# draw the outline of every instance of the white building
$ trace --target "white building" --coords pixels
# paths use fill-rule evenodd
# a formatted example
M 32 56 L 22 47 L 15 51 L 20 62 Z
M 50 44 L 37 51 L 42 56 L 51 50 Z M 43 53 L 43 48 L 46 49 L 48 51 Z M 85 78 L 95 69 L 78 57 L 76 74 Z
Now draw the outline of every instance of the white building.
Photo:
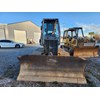
M 0 40 L 3 39 L 9 38 L 8 37 L 7 38 L 8 34 L 7 24 L 0 24 Z
M 8 24 L 0 24 L 0 39 L 8 39 L 13 40 L 17 42 L 25 43 L 26 44 L 31 42 L 34 43 L 39 43 L 39 41 L 41 33 L 40 27 L 34 24 L 33 22 L 29 21 L 23 21 L 25 22 L 20 22 Z

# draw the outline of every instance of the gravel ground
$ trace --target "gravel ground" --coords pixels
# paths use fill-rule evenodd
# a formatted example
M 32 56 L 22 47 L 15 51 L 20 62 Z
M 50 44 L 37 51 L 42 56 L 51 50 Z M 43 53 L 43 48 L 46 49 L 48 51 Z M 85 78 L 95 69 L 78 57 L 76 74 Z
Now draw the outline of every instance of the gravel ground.
M 0 87 L 86 87 L 89 85 L 83 84 L 73 84 L 65 83 L 51 82 L 47 83 L 43 82 L 33 82 L 29 81 L 31 82 L 27 81 L 29 82 L 25 81 L 27 82 L 23 81 L 17 81 L 10 78 L 8 78 L 0 77 Z
M 100 57 L 96 58 L 91 58 L 87 61 L 89 61 L 86 67 L 85 68 L 85 76 L 89 84 L 89 85 L 95 87 L 93 86 L 98 87 L 100 87 Z
M 24 48 L 17 48 L 19 49 L 13 48 L 11 48 L 7 49 L 9 48 L 4 49 L 0 49 L 0 76 L 7 76 L 8 74 L 9 78 L 13 78 L 16 79 L 16 77 L 19 71 L 19 65 L 20 67 L 19 62 L 20 61 L 16 58 L 19 56 L 26 55 L 34 54 L 34 50 L 35 52 L 38 48 L 38 46 L 34 46 L 36 45 L 32 46 L 27 46 Z M 13 73 L 9 73 L 12 72 L 13 71 Z M 36 51 L 35 54 L 37 53 Z
M 39 82 L 30 82 L 16 81 L 17 77 L 19 73 L 19 67 L 20 69 L 19 60 L 16 58 L 19 56 L 25 55 L 38 54 L 36 55 L 41 54 L 41 50 L 43 50 L 40 46 L 36 45 L 32 46 L 33 45 L 28 45 L 24 48 L 20 48 L 16 49 L 17 48 L 4 49 L 0 49 L 0 87 L 86 87 L 91 85 L 85 84 L 86 85 L 79 84 L 75 84 L 61 83 L 53 82 L 49 83 Z M 86 67 L 85 72 L 85 74 L 89 82 L 93 83 L 92 86 L 100 86 L 100 58 L 91 58 L 90 60 L 89 58 L 89 63 Z M 96 63 L 96 67 L 94 66 Z M 95 77 L 96 76 L 98 77 Z

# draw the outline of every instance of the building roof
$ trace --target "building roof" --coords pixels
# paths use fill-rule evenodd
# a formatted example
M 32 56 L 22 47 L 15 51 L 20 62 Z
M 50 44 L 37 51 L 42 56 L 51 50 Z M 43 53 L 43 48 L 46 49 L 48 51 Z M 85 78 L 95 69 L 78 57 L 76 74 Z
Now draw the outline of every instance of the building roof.
M 5 26 L 9 26 L 13 25 L 22 24 L 24 25 L 24 22 L 26 26 L 27 25 L 30 27 L 27 23 L 31 23 L 29 24 L 34 27 L 34 31 L 37 32 L 41 32 L 40 27 L 36 24 L 29 20 L 28 21 L 24 21 L 12 23 L 6 24 L 0 24 L 0 28 Z
M 8 25 L 21 23 L 27 22 L 31 22 L 32 23 L 38 27 L 40 27 L 38 25 L 29 20 L 25 20 L 27 21 L 16 22 L 7 24 Z
M 37 32 L 41 32 L 40 27 L 32 22 L 33 21 L 23 21 L 21 22 L 17 22 L 8 24 L 8 26 L 16 25 L 21 24 L 25 25 L 25 24 L 29 26 L 27 27 L 31 27 L 29 25 L 33 26 L 34 27 L 34 31 Z M 32 24 L 29 24 L 30 23 Z
M 8 24 L 0 23 L 0 25 L 6 25 Z

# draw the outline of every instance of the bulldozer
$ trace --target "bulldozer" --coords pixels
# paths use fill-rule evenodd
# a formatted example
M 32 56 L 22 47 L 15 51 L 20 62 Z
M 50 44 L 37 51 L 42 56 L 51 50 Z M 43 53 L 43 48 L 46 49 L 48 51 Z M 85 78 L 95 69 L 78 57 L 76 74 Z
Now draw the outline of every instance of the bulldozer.
M 41 52 L 41 55 L 26 55 L 19 57 L 18 58 L 20 62 L 20 70 L 19 74 L 17 78 L 18 81 L 28 81 L 45 82 L 63 82 L 70 83 L 85 84 L 87 83 L 84 74 L 84 68 L 86 64 L 87 61 L 84 59 L 79 57 L 75 57 L 59 56 L 58 51 L 59 53 L 60 38 L 61 34 L 60 33 L 60 28 L 59 19 L 55 18 L 53 19 L 49 19 L 47 18 L 42 20 L 41 32 L 41 36 L 39 41 L 41 46 L 43 46 L 43 52 Z
M 70 56 L 74 56 L 87 57 L 95 57 L 99 56 L 98 53 L 99 49 L 100 48 L 95 46 L 95 41 L 92 41 L 92 42 L 84 36 L 83 29 L 82 27 L 72 27 L 74 28 L 70 28 L 64 31 L 63 37 L 64 45 L 61 45 L 61 48 L 65 49 L 68 53 L 69 51 Z

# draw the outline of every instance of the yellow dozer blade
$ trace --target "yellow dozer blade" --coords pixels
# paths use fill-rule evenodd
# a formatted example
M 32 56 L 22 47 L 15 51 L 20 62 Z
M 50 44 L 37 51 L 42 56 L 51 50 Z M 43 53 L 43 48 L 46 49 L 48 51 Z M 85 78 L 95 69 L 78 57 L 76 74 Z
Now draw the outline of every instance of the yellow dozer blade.
M 86 64 L 86 61 L 85 60 L 78 57 L 73 57 L 57 56 L 51 56 L 35 55 L 25 55 L 27 56 L 23 56 L 19 57 L 20 63 L 20 70 L 19 75 L 17 79 L 19 81 L 29 81 L 46 82 L 64 82 L 71 83 L 86 84 L 86 80 L 84 76 L 84 68 Z
M 78 56 L 83 57 L 97 57 L 98 55 L 99 47 L 88 46 L 84 46 L 84 47 L 77 48 L 76 46 L 74 49 L 74 56 L 77 56 L 80 57 Z

